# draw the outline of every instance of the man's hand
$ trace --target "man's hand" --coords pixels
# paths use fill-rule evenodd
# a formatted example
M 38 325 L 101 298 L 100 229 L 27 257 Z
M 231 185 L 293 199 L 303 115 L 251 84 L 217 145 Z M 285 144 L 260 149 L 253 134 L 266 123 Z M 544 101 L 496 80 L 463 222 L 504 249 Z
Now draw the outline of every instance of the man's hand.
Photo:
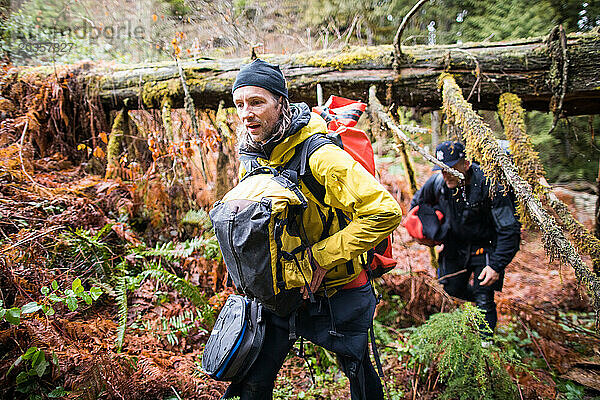
M 310 247 L 307 249 L 309 258 L 311 265 L 314 269 L 313 272 L 312 279 L 309 286 L 310 287 L 310 291 L 314 293 L 318 289 L 322 282 L 327 272 L 327 270 L 319 265 L 319 264 L 314 258 L 312 253 L 312 249 Z M 308 291 L 305 285 L 301 291 L 303 299 L 308 299 L 309 295 Z
M 313 271 L 313 274 L 312 279 L 310 285 L 310 289 L 313 293 L 318 289 L 321 284 L 323 279 L 325 276 L 327 272 L 328 271 L 320 266 L 316 266 L 318 267 Z M 306 287 L 303 287 L 302 291 L 303 299 L 308 299 L 309 297 L 308 290 L 307 292 Z
M 481 282 L 480 283 L 481 286 L 489 286 L 495 283 L 499 278 L 499 274 L 493 269 L 490 266 L 486 266 L 482 271 L 478 278 Z

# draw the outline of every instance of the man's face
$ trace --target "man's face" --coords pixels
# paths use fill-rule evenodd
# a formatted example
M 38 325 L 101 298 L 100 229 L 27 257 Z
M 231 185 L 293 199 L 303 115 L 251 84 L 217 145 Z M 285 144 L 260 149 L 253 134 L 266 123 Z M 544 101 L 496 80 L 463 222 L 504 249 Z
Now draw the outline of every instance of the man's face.
M 448 188 L 453 189 L 457 187 L 460 183 L 460 180 L 456 177 L 448 172 L 442 171 L 443 178 Z M 452 168 L 456 170 L 466 176 L 466 173 L 470 166 L 470 162 L 463 158 L 456 163 Z
M 253 141 L 259 143 L 263 143 L 267 141 L 273 133 L 274 128 L 280 116 L 281 110 L 281 104 L 272 93 L 263 88 L 254 86 L 244 86 L 235 90 L 233 94 L 233 100 L 239 117 L 244 127 L 250 135 Z

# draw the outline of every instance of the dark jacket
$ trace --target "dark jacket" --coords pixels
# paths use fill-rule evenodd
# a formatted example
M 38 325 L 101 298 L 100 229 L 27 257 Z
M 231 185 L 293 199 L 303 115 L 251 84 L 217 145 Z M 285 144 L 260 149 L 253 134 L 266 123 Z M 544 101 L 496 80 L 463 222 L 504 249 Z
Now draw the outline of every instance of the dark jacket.
M 473 163 L 468 171 L 469 181 L 467 185 L 454 189 L 449 189 L 446 185 L 441 174 L 434 174 L 415 195 L 411 203 L 411 208 L 424 202 L 440 209 L 445 217 L 445 223 L 449 225 L 447 233 L 442 240 L 444 248 L 440 255 L 452 264 L 460 266 L 465 265 L 471 253 L 480 248 L 484 249 L 488 255 L 490 265 L 497 273 L 502 273 L 519 249 L 520 239 L 520 225 L 515 215 L 515 208 L 511 193 L 505 193 L 501 187 L 496 187 L 493 196 L 490 196 L 489 184 L 478 164 Z

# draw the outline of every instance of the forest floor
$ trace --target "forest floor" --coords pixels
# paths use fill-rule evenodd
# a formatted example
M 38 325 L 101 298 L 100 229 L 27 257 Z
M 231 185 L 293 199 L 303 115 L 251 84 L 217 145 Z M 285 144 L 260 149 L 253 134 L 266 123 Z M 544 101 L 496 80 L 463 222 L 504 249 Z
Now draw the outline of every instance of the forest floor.
M 179 259 L 164 257 L 164 268 L 201 289 L 204 303 L 194 302 L 163 280 L 143 276 L 143 263 L 156 257 L 131 249 L 143 242 L 129 223 L 114 217 L 115 210 L 133 200 L 130 184 L 95 176 L 59 157 L 33 161 L 35 174 L 23 174 L 13 161 L 24 154 L 17 148 L 11 153 L 5 149 L 0 165 L 0 226 L 3 236 L 0 245 L 0 283 L 2 308 L 21 307 L 31 301 L 54 305 L 57 313 L 47 316 L 39 310 L 22 314 L 18 324 L 0 320 L 0 398 L 45 398 L 49 397 L 131 399 L 218 399 L 227 385 L 207 378 L 199 369 L 202 350 L 208 336 L 212 319 L 232 289 L 223 288 L 224 276 L 222 263 L 206 258 L 207 247 L 179 252 Z M 600 336 L 594 333 L 594 314 L 570 267 L 547 261 L 537 231 L 523 231 L 521 249 L 508 268 L 503 292 L 497 296 L 500 319 L 496 337 L 520 355 L 536 376 L 518 375 L 520 396 L 527 399 L 592 398 L 600 394 Z M 383 298 L 377 310 L 376 327 L 388 386 L 393 399 L 435 399 L 444 389 L 432 369 L 410 364 L 405 344 L 412 326 L 423 324 L 433 313 L 455 309 L 459 303 L 443 293 L 430 264 L 428 249 L 413 242 L 401 226 L 395 233 L 394 251 L 399 266 L 376 284 Z M 350 399 L 348 385 L 329 353 L 307 344 L 308 359 L 318 382 L 313 386 L 303 359 L 289 355 L 276 383 L 276 399 Z M 64 298 L 78 277 L 86 290 L 98 285 L 105 293 L 91 305 L 79 300 L 74 308 L 65 301 L 50 301 L 43 287 Z M 404 180 L 383 170 L 382 180 L 406 210 L 408 202 Z M 43 351 L 45 363 L 21 357 L 32 346 Z M 428 168 L 419 166 L 420 183 L 429 176 Z M 121 351 L 118 344 L 119 328 L 125 322 Z M 124 297 L 126 308 L 120 306 Z

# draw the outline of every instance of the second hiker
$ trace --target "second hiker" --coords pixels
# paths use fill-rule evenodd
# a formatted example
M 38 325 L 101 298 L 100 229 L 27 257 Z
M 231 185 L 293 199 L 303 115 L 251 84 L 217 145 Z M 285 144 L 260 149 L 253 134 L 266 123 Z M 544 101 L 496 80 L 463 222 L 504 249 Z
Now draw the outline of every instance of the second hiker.
M 459 142 L 446 141 L 438 145 L 436 149 L 437 159 L 465 175 L 465 182 L 444 171 L 431 177 L 415 195 L 411 203 L 411 208 L 426 204 L 434 207 L 444 215 L 447 232 L 441 240 L 444 246 L 439 256 L 439 279 L 447 293 L 455 297 L 474 302 L 485 314 L 485 319 L 491 331 L 481 330 L 490 336 L 496 326 L 497 316 L 494 293 L 502 289 L 505 269 L 518 251 L 520 242 L 520 225 L 515 216 L 515 209 L 511 192 L 506 192 L 500 187 L 493 188 L 491 197 L 489 184 L 480 167 L 475 163 L 470 163 L 465 157 L 465 147 Z M 431 245 L 430 241 L 422 244 Z M 434 170 L 441 169 L 436 166 Z

